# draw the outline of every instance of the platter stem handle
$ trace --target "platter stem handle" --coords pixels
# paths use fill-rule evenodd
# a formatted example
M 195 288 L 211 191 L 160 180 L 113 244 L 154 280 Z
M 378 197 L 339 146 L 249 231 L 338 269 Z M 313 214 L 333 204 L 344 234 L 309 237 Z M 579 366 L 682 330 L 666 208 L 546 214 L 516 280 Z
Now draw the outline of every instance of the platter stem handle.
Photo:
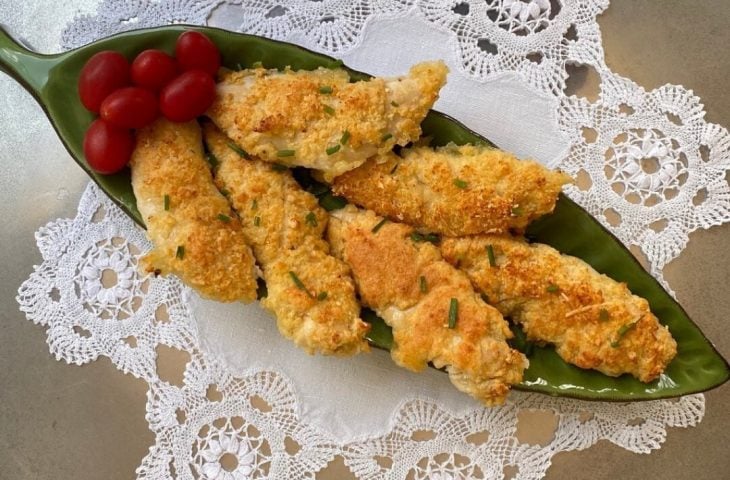
M 17 81 L 36 98 L 40 101 L 42 91 L 48 80 L 50 71 L 56 63 L 57 55 L 42 55 L 27 49 L 9 35 L 4 27 L 0 23 L 0 70 L 6 73 Z

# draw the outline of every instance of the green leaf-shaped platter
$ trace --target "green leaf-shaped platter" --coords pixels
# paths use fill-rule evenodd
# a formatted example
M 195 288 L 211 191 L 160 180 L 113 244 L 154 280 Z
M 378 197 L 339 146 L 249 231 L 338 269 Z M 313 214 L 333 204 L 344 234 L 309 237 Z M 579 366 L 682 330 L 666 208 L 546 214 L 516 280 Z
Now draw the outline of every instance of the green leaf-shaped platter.
M 660 321 L 667 326 L 678 343 L 678 355 L 658 380 L 646 385 L 627 375 L 615 378 L 565 364 L 552 349 L 516 343 L 517 348 L 529 347 L 530 366 L 517 389 L 591 400 L 616 401 L 649 400 L 674 397 L 708 390 L 724 383 L 730 375 L 728 363 L 715 349 L 681 307 L 636 260 L 620 242 L 585 211 L 565 196 L 561 196 L 554 213 L 539 220 L 530 227 L 528 234 L 533 240 L 551 245 L 560 251 L 583 259 L 600 272 L 627 284 L 634 293 L 647 299 Z M 128 171 L 110 176 L 95 174 L 85 162 L 82 148 L 83 134 L 94 117 L 79 102 L 76 89 L 79 72 L 86 61 L 95 53 L 109 49 L 118 51 L 130 58 L 147 48 L 157 48 L 172 52 L 177 35 L 188 29 L 197 29 L 208 35 L 220 48 L 224 65 L 230 68 L 249 67 L 260 60 L 268 68 L 310 69 L 341 66 L 337 60 L 293 45 L 254 36 L 233 33 L 218 29 L 181 26 L 170 26 L 123 33 L 68 52 L 55 55 L 43 55 L 25 50 L 0 29 L 0 68 L 23 84 L 41 104 L 69 152 L 96 183 L 131 217 L 142 226 L 142 221 L 136 206 Z M 423 123 L 423 134 L 432 137 L 435 144 L 489 142 L 448 116 L 432 111 Z M 388 349 L 392 343 L 392 336 L 388 327 L 375 315 L 365 314 L 373 326 L 369 339 L 374 346 Z M 355 80 L 369 78 L 366 74 L 348 69 Z

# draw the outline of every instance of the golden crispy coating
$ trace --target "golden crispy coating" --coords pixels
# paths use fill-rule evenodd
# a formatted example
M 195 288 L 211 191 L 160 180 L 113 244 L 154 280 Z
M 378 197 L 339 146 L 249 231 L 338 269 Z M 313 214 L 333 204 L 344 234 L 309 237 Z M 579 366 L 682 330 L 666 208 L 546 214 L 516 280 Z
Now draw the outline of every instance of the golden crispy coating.
M 141 261 L 142 268 L 149 272 L 174 273 L 203 296 L 215 300 L 252 302 L 256 297 L 256 272 L 253 256 L 245 240 L 239 221 L 233 214 L 227 201 L 216 189 L 207 162 L 204 158 L 200 128 L 196 122 L 176 124 L 161 119 L 137 132 L 137 143 L 131 159 L 132 183 L 138 207 L 147 227 L 147 234 L 155 247 Z
M 510 348 L 505 340 L 512 336 L 506 322 L 497 310 L 484 303 L 471 285 L 467 277 L 443 260 L 435 246 L 426 242 L 415 243 L 409 236 L 414 230 L 403 224 L 385 223 L 373 232 L 382 219 L 373 213 L 350 206 L 332 213 L 328 234 L 335 255 L 345 260 L 351 267 L 363 304 L 372 308 L 392 327 L 395 345 L 391 353 L 397 365 L 416 371 L 422 370 L 430 361 L 438 368 L 446 368 L 454 385 L 487 405 L 503 403 L 511 384 L 519 383 L 528 362 L 522 354 Z M 449 328 L 450 307 L 455 299 L 458 313 L 454 328 Z
M 511 230 L 523 230 L 530 221 L 553 210 L 562 185 L 570 180 L 564 173 L 550 171 L 534 161 L 522 161 L 503 151 L 475 145 L 456 146 L 452 144 L 435 150 L 427 147 L 418 147 L 401 150 L 402 158 L 389 151 L 369 160 L 363 165 L 336 178 L 333 187 L 334 192 L 345 197 L 350 201 L 392 219 L 452 236 L 481 233 L 502 233 Z
M 658 377 L 676 354 L 676 343 L 667 328 L 662 326 L 651 312 L 645 299 L 632 295 L 627 286 L 597 272 L 580 259 L 562 254 L 547 245 L 533 244 L 509 237 L 482 235 L 482 236 L 444 239 L 440 248 L 444 258 L 467 273 L 473 284 L 485 294 L 490 302 L 506 316 L 521 324 L 529 339 L 555 344 L 557 353 L 566 361 L 579 367 L 594 369 L 611 376 L 629 373 L 646 383 Z M 493 254 L 494 266 L 490 265 L 489 245 Z
M 320 207 L 315 197 L 301 189 L 288 170 L 281 171 L 271 164 L 257 160 L 246 160 L 228 146 L 229 140 L 212 124 L 205 125 L 205 142 L 219 163 L 216 174 L 216 181 L 222 191 L 227 191 L 231 202 L 240 216 L 244 234 L 262 268 L 269 294 L 261 304 L 275 315 L 278 327 L 282 334 L 310 353 L 347 355 L 369 350 L 364 338 L 369 326 L 359 318 L 360 308 L 355 296 L 355 289 L 347 266 L 341 261 L 329 255 L 329 245 L 322 238 L 328 219 L 327 213 Z
M 368 81 L 350 82 L 346 71 L 320 68 L 314 71 L 266 70 L 262 68 L 224 73 L 217 89 L 217 97 L 207 114 L 221 130 L 247 152 L 265 161 L 314 168 L 324 172 L 324 178 L 328 180 L 363 163 L 370 156 L 388 151 L 395 145 L 403 145 L 420 137 L 420 123 L 437 98 L 446 76 L 447 68 L 442 62 L 426 62 L 413 66 L 408 76 L 392 79 L 374 78 Z

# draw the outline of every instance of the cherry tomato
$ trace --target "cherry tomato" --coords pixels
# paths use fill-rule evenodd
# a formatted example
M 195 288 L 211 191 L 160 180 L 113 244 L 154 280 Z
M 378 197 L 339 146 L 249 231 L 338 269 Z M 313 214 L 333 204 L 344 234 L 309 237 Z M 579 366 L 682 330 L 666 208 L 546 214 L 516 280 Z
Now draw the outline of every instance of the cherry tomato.
M 175 50 L 175 55 L 179 64 L 184 71 L 201 69 L 213 77 L 216 74 L 220 66 L 220 53 L 217 47 L 208 37 L 201 33 L 196 31 L 187 31 L 180 35 L 177 40 Z
M 160 109 L 166 118 L 175 122 L 184 122 L 192 120 L 201 115 L 208 109 L 215 99 L 215 84 L 212 76 L 201 70 L 191 70 L 181 74 L 167 85 L 160 94 Z
M 111 51 L 103 51 L 95 54 L 89 59 L 81 70 L 78 85 L 79 96 L 83 105 L 92 112 L 97 113 L 103 100 L 115 90 L 130 84 L 130 65 L 124 56 L 117 52 Z
M 108 174 L 115 173 L 123 169 L 130 159 L 134 146 L 134 137 L 130 130 L 114 127 L 102 119 L 97 119 L 91 125 L 85 134 L 83 148 L 87 162 L 97 173 Z
M 178 72 L 177 65 L 173 57 L 162 51 L 153 49 L 142 51 L 133 61 L 131 67 L 131 76 L 133 84 L 155 91 L 159 91 L 170 81 L 176 76 Z
M 156 96 L 148 90 L 138 87 L 126 87 L 117 90 L 108 95 L 101 105 L 100 112 L 101 118 L 110 124 L 117 127 L 130 129 L 135 128 L 141 128 L 153 122 L 156 118 L 158 114 L 158 104 Z

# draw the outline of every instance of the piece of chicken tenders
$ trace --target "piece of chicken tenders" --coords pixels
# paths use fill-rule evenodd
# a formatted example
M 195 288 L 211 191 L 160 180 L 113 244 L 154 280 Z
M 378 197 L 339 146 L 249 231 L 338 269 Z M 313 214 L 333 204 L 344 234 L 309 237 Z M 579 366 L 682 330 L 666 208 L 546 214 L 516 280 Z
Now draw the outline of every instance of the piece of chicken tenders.
M 386 222 L 372 212 L 348 206 L 332 213 L 328 235 L 334 254 L 350 265 L 363 304 L 375 310 L 393 330 L 394 344 L 391 354 L 397 365 L 419 372 L 430 362 L 438 368 L 445 368 L 456 387 L 487 405 L 502 404 L 512 385 L 520 382 L 528 361 L 522 354 L 508 346 L 506 340 L 513 335 L 499 312 L 482 301 L 471 285 L 467 276 L 444 261 L 435 246 L 420 239 L 408 225 Z
M 447 238 L 442 241 L 441 251 L 445 259 L 457 266 L 469 276 L 473 285 L 485 294 L 488 302 L 514 321 L 521 324 L 529 340 L 554 344 L 557 352 L 565 361 L 583 368 L 594 369 L 612 377 L 628 373 L 645 382 L 653 381 L 662 373 L 677 352 L 677 346 L 668 329 L 660 324 L 652 313 L 646 300 L 632 294 L 627 286 L 597 272 L 588 264 L 577 258 L 562 254 L 547 245 L 530 244 L 523 240 L 504 236 L 481 235 L 461 238 Z
M 326 181 L 362 164 L 369 157 L 418 139 L 421 133 L 420 123 L 438 97 L 438 92 L 445 82 L 447 68 L 443 62 L 423 62 L 412 67 L 408 75 L 391 79 L 375 78 L 365 81 L 351 82 L 346 70 L 321 68 L 312 71 L 268 70 L 261 68 L 224 73 L 217 87 L 217 97 L 207 114 L 220 129 L 247 153 L 262 160 L 290 166 L 301 166 L 321 170 Z
M 253 254 L 247 244 L 238 218 L 233 214 L 227 200 L 214 185 L 208 162 L 205 160 L 200 128 L 197 122 L 175 123 L 160 119 L 151 125 L 137 131 L 136 147 L 131 157 L 132 184 L 138 208 L 144 220 L 153 248 L 140 262 L 144 270 L 161 274 L 174 273 L 204 297 L 220 301 L 239 301 L 250 302 L 256 299 L 256 272 Z
M 355 288 L 347 266 L 329 254 L 329 246 L 322 236 L 328 221 L 327 213 L 318 205 L 317 199 L 299 186 L 288 170 L 253 158 L 247 159 L 241 156 L 241 151 L 211 123 L 204 126 L 206 144 L 217 161 L 216 182 L 228 196 L 243 224 L 243 232 L 261 266 L 269 294 L 262 300 L 262 305 L 275 315 L 280 332 L 309 353 L 347 355 L 369 350 L 364 336 L 369 326 L 359 318 L 360 308 L 355 296 Z
M 501 233 L 513 230 L 521 231 L 534 219 L 553 210 L 562 185 L 569 181 L 569 177 L 563 173 L 551 171 L 536 162 L 520 160 L 508 153 L 484 146 L 450 144 L 442 148 L 416 147 L 401 150 L 400 156 L 390 152 L 374 157 L 361 166 L 336 178 L 332 190 L 355 204 L 372 210 L 395 221 L 400 221 L 435 232 L 455 236 L 482 233 Z

